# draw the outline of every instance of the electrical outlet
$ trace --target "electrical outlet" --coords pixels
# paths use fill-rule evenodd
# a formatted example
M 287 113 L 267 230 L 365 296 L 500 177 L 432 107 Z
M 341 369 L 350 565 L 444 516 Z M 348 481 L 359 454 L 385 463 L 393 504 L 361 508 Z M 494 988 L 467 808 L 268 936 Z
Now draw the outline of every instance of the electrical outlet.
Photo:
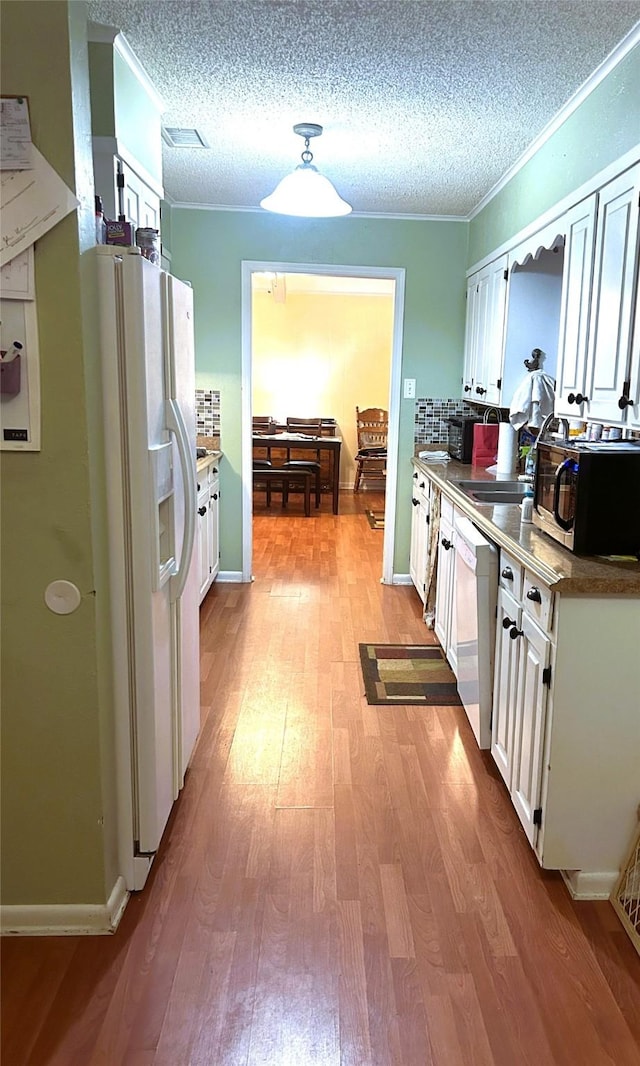
M 416 395 L 416 379 L 412 379 L 406 378 L 404 381 L 404 392 L 403 394 L 405 399 L 414 399 Z

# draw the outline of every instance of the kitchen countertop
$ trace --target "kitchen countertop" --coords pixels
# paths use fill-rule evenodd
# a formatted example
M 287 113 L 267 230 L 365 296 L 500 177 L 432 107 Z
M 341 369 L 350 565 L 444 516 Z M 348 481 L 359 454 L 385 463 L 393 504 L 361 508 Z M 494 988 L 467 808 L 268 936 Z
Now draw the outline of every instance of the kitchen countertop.
M 553 590 L 566 594 L 611 595 L 640 596 L 640 562 L 611 560 L 604 557 L 577 556 L 553 541 L 549 536 L 530 524 L 520 523 L 520 505 L 480 503 L 471 499 L 456 484 L 461 480 L 474 480 L 493 483 L 498 480 L 484 470 L 451 460 L 447 463 L 425 463 L 416 456 L 412 460 L 415 466 L 451 498 L 461 511 L 491 540 L 509 552 Z
M 212 450 L 207 452 L 207 455 L 200 459 L 197 459 L 196 464 L 196 472 L 199 473 L 206 469 L 213 461 L 220 460 L 223 454 L 223 452 L 219 450 Z

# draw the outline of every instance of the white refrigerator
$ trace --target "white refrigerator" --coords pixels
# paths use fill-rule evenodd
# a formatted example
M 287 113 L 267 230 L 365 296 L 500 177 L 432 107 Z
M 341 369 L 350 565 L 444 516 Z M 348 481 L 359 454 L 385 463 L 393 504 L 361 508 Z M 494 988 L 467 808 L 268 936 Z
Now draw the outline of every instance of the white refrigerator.
M 96 257 L 107 505 L 108 559 L 117 778 L 119 867 L 129 890 L 142 889 L 182 783 L 200 726 L 198 564 L 193 552 L 197 503 L 193 299 L 191 288 L 143 258 L 137 249 L 98 246 L 88 254 Z

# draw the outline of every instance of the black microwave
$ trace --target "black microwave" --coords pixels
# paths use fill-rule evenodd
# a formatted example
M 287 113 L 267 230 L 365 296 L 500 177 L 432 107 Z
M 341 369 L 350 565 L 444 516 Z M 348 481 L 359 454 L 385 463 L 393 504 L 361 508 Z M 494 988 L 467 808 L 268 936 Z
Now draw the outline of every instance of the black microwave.
M 567 443 L 541 442 L 536 447 L 533 524 L 576 554 L 591 555 L 635 555 L 640 559 L 640 443 L 597 442 Z
M 448 425 L 448 455 L 464 464 L 471 464 L 473 448 L 473 426 L 482 419 L 466 416 L 452 416 L 447 419 Z

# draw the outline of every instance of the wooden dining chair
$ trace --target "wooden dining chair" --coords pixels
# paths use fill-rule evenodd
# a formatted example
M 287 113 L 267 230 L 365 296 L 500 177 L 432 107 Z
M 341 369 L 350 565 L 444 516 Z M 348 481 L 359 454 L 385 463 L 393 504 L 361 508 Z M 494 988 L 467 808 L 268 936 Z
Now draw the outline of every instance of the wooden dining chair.
M 252 429 L 254 434 L 257 433 L 271 434 L 275 433 L 276 425 L 275 420 L 270 416 L 252 416 Z M 254 473 L 260 469 L 270 468 L 272 466 L 271 455 L 271 448 L 265 446 L 264 451 L 265 455 L 256 457 L 255 451 L 253 457 L 253 467 Z
M 355 457 L 356 468 L 353 493 L 359 491 L 362 479 L 386 485 L 386 469 L 388 426 L 388 411 L 374 407 L 361 410 L 356 406 L 357 443 L 358 451 Z
M 315 474 L 315 497 L 316 507 L 320 507 L 321 497 L 321 462 L 320 449 L 307 453 L 309 457 L 301 459 L 290 459 L 290 452 L 292 447 L 289 441 L 288 457 L 282 468 L 288 470 L 308 470 Z M 316 437 L 322 437 L 322 418 L 287 417 L 286 422 L 287 432 Z M 310 457 L 315 454 L 315 458 Z

